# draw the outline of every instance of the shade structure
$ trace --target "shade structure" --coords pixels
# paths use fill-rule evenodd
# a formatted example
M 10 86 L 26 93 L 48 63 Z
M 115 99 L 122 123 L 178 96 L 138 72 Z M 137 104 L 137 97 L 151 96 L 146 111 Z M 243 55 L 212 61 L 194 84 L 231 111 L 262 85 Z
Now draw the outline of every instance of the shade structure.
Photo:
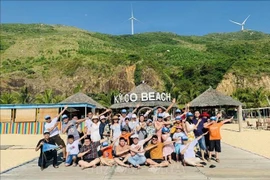
M 106 108 L 94 100 L 90 97 L 83 93 L 79 92 L 67 98 L 61 102 L 59 103 L 86 103 L 91 104 L 96 106 L 96 109 L 106 109 Z
M 190 107 L 211 107 L 230 106 L 238 106 L 243 105 L 242 103 L 236 100 L 229 96 L 225 95 L 220 92 L 219 92 L 211 87 L 208 89 L 200 95 L 190 102 Z
M 159 93 L 147 84 L 145 83 L 141 83 L 141 84 L 137 86 L 128 93 L 126 93 L 130 95 L 132 94 L 136 94 L 138 98 L 137 97 L 137 101 L 133 102 L 125 102 L 117 103 L 113 104 L 110 108 L 112 109 L 129 108 L 135 108 L 139 103 L 140 105 L 140 107 L 152 107 L 161 106 L 166 107 L 170 106 L 172 102 L 170 101 L 153 100 L 143 101 L 141 96 L 143 92 L 144 93 Z M 177 107 L 175 104 L 174 107 Z

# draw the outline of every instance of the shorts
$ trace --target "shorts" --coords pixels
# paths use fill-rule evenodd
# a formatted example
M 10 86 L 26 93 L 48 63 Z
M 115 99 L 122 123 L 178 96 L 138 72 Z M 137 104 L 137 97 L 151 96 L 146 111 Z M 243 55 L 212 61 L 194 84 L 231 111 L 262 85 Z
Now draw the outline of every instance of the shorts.
M 177 143 L 175 143 L 175 152 L 176 154 L 180 154 L 180 150 L 181 144 Z
M 152 159 L 153 161 L 159 164 L 163 162 L 165 160 L 161 159 Z
M 202 138 L 198 140 L 198 144 L 201 150 L 206 150 L 206 147 L 205 138 L 203 135 Z
M 73 160 L 73 157 L 76 157 L 77 159 L 77 154 L 72 154 L 68 155 L 68 156 L 66 160 L 66 164 L 71 164 Z
M 62 147 L 66 147 L 66 146 L 63 140 L 60 136 L 59 134 L 56 135 L 51 137 L 51 140 L 52 138 L 59 147 L 61 144 Z
M 220 140 L 210 140 L 210 144 L 209 151 L 211 152 L 215 150 L 215 152 L 221 152 L 221 147 Z

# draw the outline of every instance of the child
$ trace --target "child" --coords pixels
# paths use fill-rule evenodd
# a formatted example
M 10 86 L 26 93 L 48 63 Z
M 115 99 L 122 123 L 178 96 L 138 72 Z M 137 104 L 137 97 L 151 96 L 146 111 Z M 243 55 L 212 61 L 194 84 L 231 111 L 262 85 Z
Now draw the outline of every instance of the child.
M 154 127 L 152 119 L 148 119 L 147 122 L 146 133 L 147 131 L 147 137 L 154 135 L 156 132 L 155 127 Z
M 68 135 L 67 146 L 66 150 L 67 152 L 65 165 L 66 167 L 71 165 L 73 161 L 73 167 L 77 166 L 76 162 L 77 160 L 77 156 L 79 152 L 79 142 L 88 135 L 86 133 L 85 135 L 81 137 L 81 138 L 74 141 L 74 136 L 72 135 Z
M 172 163 L 172 157 L 171 155 L 174 151 L 174 147 L 172 143 L 170 144 L 168 144 L 167 143 L 172 141 L 172 138 L 170 136 L 170 130 L 168 128 L 164 127 L 162 129 L 162 141 L 166 144 L 163 148 L 163 155 L 166 162 L 167 160 L 167 156 L 169 159 L 169 163 Z
M 173 140 L 176 141 L 175 144 L 176 162 L 181 160 L 180 159 L 180 157 L 179 159 L 180 153 L 180 149 L 182 142 L 181 138 L 186 136 L 184 132 L 183 131 L 181 126 L 177 126 L 176 129 L 176 131 L 173 135 Z
M 103 142 L 100 150 L 102 151 L 102 157 L 100 157 L 100 161 L 101 165 L 113 166 L 115 163 L 113 156 L 113 148 L 116 141 L 118 141 L 119 138 L 117 138 L 110 146 L 108 142 Z

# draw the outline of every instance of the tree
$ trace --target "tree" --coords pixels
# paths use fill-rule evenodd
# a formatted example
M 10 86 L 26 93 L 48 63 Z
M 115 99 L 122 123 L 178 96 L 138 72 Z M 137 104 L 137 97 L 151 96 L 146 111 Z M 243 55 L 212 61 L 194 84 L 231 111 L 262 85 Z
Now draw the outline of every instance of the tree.
M 13 93 L 5 92 L 1 94 L 0 99 L 0 103 L 3 104 L 12 104 L 16 103 L 16 97 Z
M 56 102 L 54 100 L 53 93 L 52 89 L 46 89 L 43 94 L 39 94 L 37 95 L 35 100 L 37 104 L 38 103 L 52 103 Z
M 32 98 L 28 90 L 28 87 L 25 86 L 24 88 L 23 86 L 17 94 L 17 96 L 16 100 L 17 98 L 17 103 L 26 104 L 31 103 L 32 99 Z

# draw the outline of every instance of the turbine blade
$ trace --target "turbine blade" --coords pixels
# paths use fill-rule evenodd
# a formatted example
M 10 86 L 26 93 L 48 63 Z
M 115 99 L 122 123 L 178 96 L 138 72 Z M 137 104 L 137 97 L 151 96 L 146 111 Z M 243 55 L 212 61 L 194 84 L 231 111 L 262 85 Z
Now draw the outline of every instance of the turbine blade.
M 231 22 L 242 26 L 242 24 L 231 20 L 228 20 Z
M 131 2 L 131 17 L 133 17 L 133 7 Z
M 141 23 L 143 23 L 143 22 L 135 18 L 132 18 L 135 20 Z
M 246 24 L 245 23 L 250 16 L 250 14 L 243 22 L 242 24 Z

